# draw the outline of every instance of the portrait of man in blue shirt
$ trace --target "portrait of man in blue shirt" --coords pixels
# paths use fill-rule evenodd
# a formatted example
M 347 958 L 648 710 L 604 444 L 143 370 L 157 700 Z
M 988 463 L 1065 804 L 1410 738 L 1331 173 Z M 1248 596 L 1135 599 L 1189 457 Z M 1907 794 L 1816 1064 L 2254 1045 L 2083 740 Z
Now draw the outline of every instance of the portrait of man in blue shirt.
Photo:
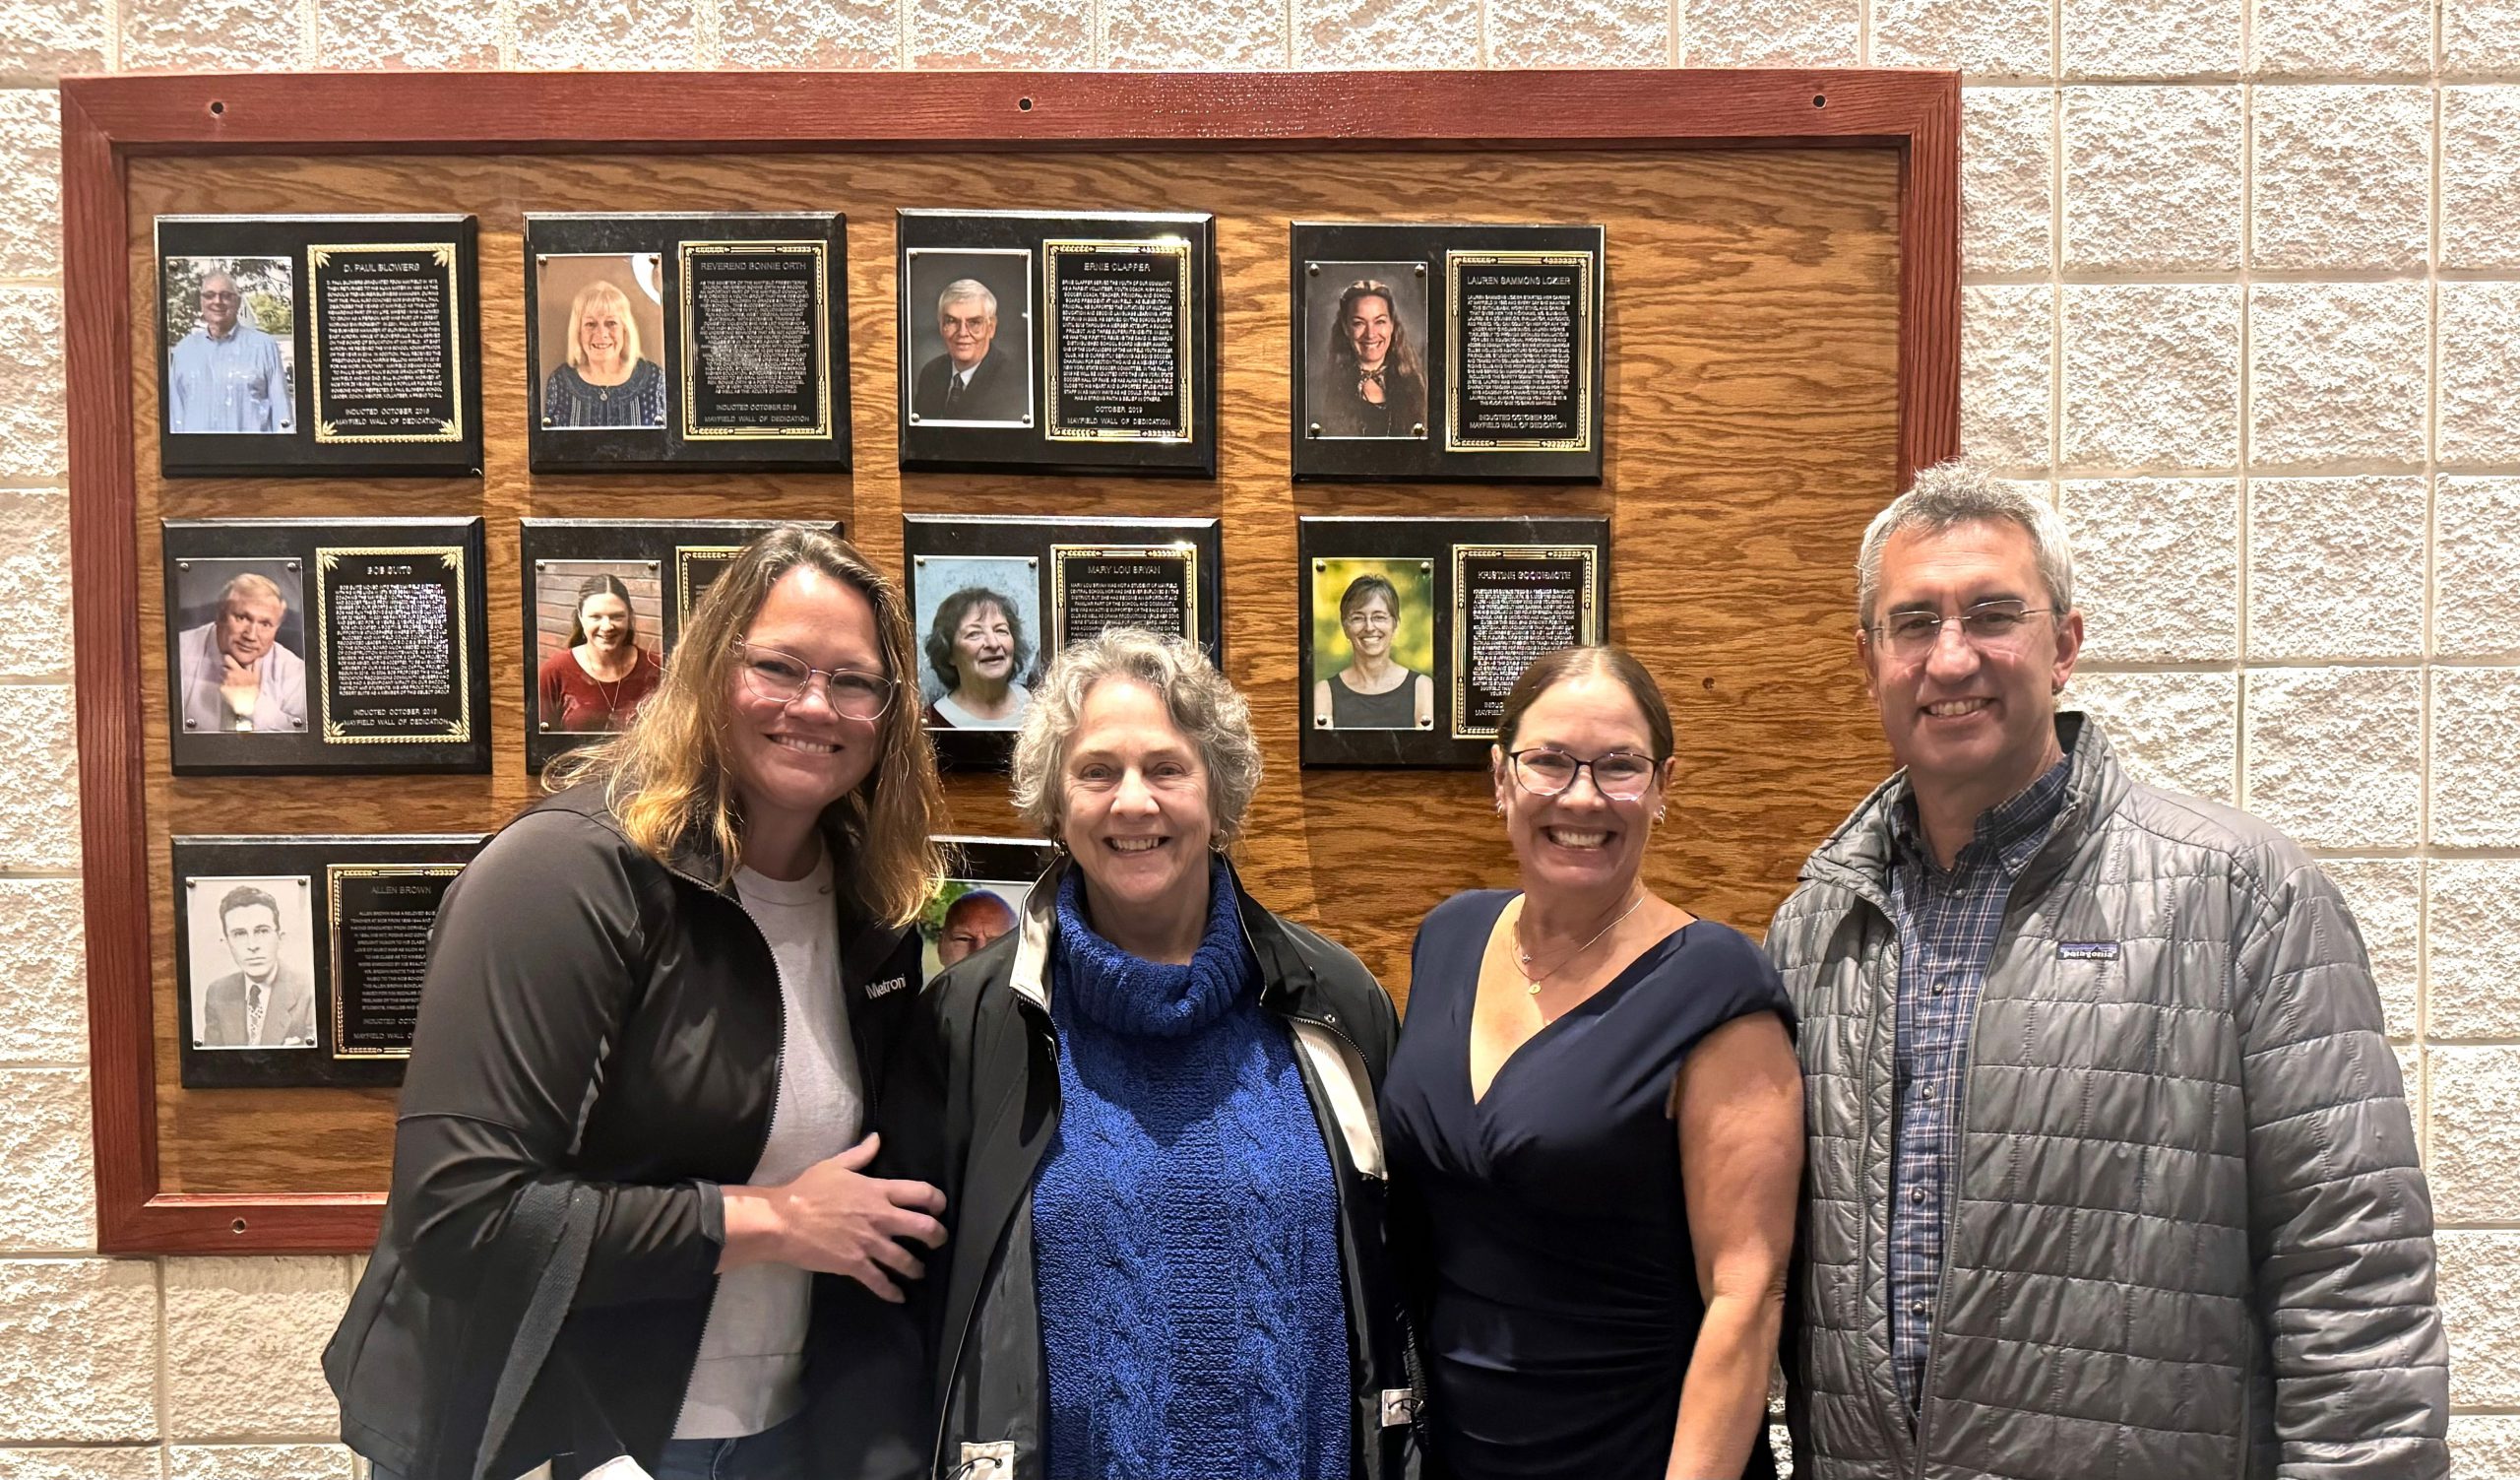
M 251 322 L 244 310 L 242 288 L 229 271 L 216 270 L 205 276 L 198 292 L 199 323 L 170 348 L 166 390 L 169 432 L 177 433 L 287 433 L 293 430 L 293 404 L 286 366 L 278 340 Z

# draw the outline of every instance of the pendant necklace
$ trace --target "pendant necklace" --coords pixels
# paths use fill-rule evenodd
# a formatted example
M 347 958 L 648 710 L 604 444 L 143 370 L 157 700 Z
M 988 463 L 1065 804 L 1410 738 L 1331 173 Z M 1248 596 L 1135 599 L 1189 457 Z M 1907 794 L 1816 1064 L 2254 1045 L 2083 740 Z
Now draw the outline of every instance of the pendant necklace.
M 1546 971 L 1535 976 L 1530 972 L 1534 957 L 1522 946 L 1519 915 L 1514 933 L 1514 940 L 1519 972 L 1526 977 L 1528 995 L 1536 997 L 1543 983 L 1563 969 L 1601 939 L 1641 906 L 1650 895 L 1641 890 L 1637 898 L 1599 931 Z

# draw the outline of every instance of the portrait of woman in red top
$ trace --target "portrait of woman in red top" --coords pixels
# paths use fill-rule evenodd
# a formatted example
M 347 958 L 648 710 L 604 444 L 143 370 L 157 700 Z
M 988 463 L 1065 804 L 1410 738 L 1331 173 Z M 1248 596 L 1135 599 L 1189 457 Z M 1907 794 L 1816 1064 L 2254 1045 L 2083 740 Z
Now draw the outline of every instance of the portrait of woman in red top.
M 640 706 L 656 688 L 662 672 L 660 658 L 638 641 L 638 622 L 628 589 L 618 576 L 601 572 L 585 578 L 577 593 L 571 628 L 564 646 L 543 661 L 537 672 L 537 723 L 545 732 L 601 733 L 626 729 Z

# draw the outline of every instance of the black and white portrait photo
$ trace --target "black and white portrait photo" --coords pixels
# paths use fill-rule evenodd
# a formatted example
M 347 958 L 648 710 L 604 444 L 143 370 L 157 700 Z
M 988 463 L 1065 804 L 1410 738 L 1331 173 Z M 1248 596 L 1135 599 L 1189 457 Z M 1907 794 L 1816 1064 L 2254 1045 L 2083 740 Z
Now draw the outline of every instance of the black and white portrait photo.
M 303 734 L 307 727 L 306 624 L 303 578 L 298 560 L 275 558 L 192 558 L 181 562 L 176 572 L 174 609 L 169 611 L 171 658 L 177 680 L 177 723 L 185 733 Z
M 1032 252 L 1019 249 L 943 250 L 912 248 L 902 290 L 905 400 L 912 418 L 920 424 L 1029 426 L 1034 420 L 1031 304 Z
M 309 878 L 302 876 L 199 876 L 185 879 L 184 913 L 190 972 L 192 1045 L 199 1050 L 314 1049 L 318 1041 Z

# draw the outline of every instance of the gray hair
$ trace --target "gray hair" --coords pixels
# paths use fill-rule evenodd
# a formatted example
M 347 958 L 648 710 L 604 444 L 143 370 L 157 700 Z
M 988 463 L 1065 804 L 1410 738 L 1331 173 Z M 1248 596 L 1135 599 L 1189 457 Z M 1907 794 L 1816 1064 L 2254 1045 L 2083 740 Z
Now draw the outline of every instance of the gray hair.
M 1105 678 L 1124 678 L 1143 683 L 1162 697 L 1172 722 L 1196 747 L 1208 778 L 1208 803 L 1215 829 L 1212 845 L 1220 852 L 1238 837 L 1262 774 L 1262 756 L 1246 700 L 1192 642 L 1124 626 L 1063 648 L 1037 686 L 1016 740 L 1012 762 L 1013 802 L 1019 813 L 1045 837 L 1058 839 L 1064 815 L 1064 760 L 1088 694 Z
M 2067 529 L 2052 505 L 1996 482 L 1983 467 L 1966 459 L 1954 459 L 1918 472 L 1911 487 L 1886 506 L 1872 521 L 1861 542 L 1857 567 L 1858 621 L 1868 628 L 1875 621 L 1884 547 L 1893 536 L 1911 530 L 1936 535 L 1969 523 L 2010 522 L 2025 530 L 2032 544 L 2037 569 L 2059 615 L 2073 608 L 2073 565 Z
M 997 316 L 998 304 L 994 293 L 984 285 L 976 280 L 968 278 L 952 281 L 941 291 L 937 300 L 937 312 L 941 318 L 948 305 L 958 301 L 976 300 L 983 302 L 989 318 L 993 321 Z

